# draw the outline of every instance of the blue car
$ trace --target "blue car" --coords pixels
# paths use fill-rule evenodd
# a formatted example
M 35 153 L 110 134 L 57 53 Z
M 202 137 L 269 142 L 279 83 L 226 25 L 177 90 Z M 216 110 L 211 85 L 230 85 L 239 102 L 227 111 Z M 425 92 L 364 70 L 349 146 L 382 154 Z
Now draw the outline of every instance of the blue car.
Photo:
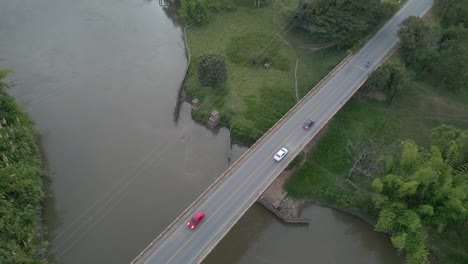
M 303 126 L 304 129 L 307 130 L 314 124 L 314 121 L 313 121 L 309 119 L 309 120 L 306 121 Z

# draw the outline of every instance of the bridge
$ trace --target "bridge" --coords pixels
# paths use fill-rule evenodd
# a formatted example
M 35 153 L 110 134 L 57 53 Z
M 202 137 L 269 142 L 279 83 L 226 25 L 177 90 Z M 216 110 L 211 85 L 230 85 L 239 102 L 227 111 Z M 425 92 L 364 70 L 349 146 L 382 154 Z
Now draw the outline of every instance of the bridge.
M 200 263 L 235 224 L 287 165 L 353 95 L 365 81 L 372 70 L 385 61 L 395 48 L 398 42 L 397 31 L 400 23 L 409 16 L 422 16 L 430 9 L 433 0 L 409 0 L 391 20 L 387 22 L 359 52 L 346 58 L 284 116 L 245 153 L 217 179 L 187 208 L 145 249 L 131 263 Z M 206 214 L 205 218 L 193 231 L 187 227 L 187 222 L 198 210 L 203 210 Z M 288 148 L 289 153 L 281 162 L 273 161 L 273 155 L 282 147 Z M 311 119 L 315 121 L 315 125 L 307 131 L 301 127 L 306 119 Z M 371 62 L 367 68 L 366 64 L 367 60 Z

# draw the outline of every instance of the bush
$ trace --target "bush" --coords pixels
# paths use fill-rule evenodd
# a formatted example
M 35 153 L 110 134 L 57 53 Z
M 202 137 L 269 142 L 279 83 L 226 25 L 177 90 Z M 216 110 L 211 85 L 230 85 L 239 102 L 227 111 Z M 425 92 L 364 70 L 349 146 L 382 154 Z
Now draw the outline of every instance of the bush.
M 226 66 L 224 57 L 220 55 L 212 54 L 201 55 L 198 62 L 198 68 L 199 80 L 202 85 L 206 86 L 215 87 L 219 86 L 225 82 L 228 79 Z

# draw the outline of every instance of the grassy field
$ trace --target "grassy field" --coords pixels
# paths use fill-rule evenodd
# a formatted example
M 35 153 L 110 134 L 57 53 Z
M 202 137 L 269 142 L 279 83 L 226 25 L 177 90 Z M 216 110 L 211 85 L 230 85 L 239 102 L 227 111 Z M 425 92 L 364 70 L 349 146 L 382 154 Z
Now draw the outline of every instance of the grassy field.
M 252 8 L 252 1 L 239 1 L 238 6 L 232 11 L 215 14 L 214 19 L 207 24 L 200 26 L 192 26 L 188 28 L 186 36 L 192 62 L 184 85 L 189 99 L 198 98 L 201 103 L 201 107 L 193 113 L 194 117 L 201 120 L 206 119 L 211 111 L 216 110 L 220 112 L 223 124 L 231 126 L 233 141 L 249 144 L 254 142 L 283 115 L 306 93 L 318 82 L 345 56 L 345 52 L 338 52 L 317 41 L 310 38 L 306 32 L 291 27 L 285 13 L 296 8 L 297 1 L 293 0 L 270 1 L 268 6 L 260 8 Z M 198 80 L 197 67 L 197 60 L 199 56 L 207 53 L 221 54 L 225 57 L 228 71 L 228 81 L 221 87 L 215 88 L 203 87 Z M 247 59 L 253 54 L 261 59 L 255 64 Z M 263 62 L 271 62 L 271 68 L 267 69 L 263 66 Z

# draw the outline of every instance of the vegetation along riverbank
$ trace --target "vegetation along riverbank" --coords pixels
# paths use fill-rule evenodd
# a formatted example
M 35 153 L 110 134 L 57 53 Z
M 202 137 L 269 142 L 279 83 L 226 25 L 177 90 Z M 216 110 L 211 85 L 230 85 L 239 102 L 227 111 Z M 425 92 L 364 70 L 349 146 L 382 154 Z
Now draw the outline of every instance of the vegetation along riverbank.
M 406 252 L 407 263 L 468 263 L 468 184 L 468 29 L 468 3 L 462 2 L 437 0 L 431 14 L 424 19 L 410 18 L 403 23 L 400 33 L 401 43 L 399 51 L 385 64 L 375 71 L 361 90 L 333 119 L 326 134 L 292 178 L 287 187 L 289 195 L 296 198 L 311 198 L 331 206 L 341 208 L 376 220 L 375 231 L 388 233 L 394 247 L 400 252 Z
M 33 125 L 21 108 L 10 95 L 4 91 L 9 87 L 3 80 L 9 71 L 4 69 L 0 73 L 0 176 L 0 263 L 43 263 L 46 243 L 43 237 L 44 231 L 42 220 L 42 210 L 41 203 L 44 197 L 43 185 L 44 173 L 42 166 L 41 157 L 37 142 L 37 137 Z
M 410 18 L 402 25 L 400 49 L 388 62 L 375 71 L 361 90 L 333 119 L 326 134 L 303 162 L 293 161 L 301 165 L 287 185 L 288 194 L 294 198 L 309 199 L 359 215 L 376 222 L 375 231 L 388 233 L 392 243 L 398 252 L 406 252 L 408 263 L 468 263 L 467 209 L 468 149 L 468 94 L 467 79 L 468 59 L 467 27 L 468 7 L 466 1 L 435 0 L 433 12 L 426 19 Z M 231 127 L 233 141 L 250 145 L 266 131 L 341 60 L 348 52 L 361 46 L 367 36 L 374 31 L 399 8 L 400 1 L 330 1 L 326 0 L 304 1 L 290 0 L 238 1 L 182 0 L 181 15 L 190 26 L 185 33 L 191 59 L 184 86 L 189 99 L 198 98 L 201 104 L 193 114 L 194 118 L 205 122 L 212 110 L 220 111 L 222 124 Z

